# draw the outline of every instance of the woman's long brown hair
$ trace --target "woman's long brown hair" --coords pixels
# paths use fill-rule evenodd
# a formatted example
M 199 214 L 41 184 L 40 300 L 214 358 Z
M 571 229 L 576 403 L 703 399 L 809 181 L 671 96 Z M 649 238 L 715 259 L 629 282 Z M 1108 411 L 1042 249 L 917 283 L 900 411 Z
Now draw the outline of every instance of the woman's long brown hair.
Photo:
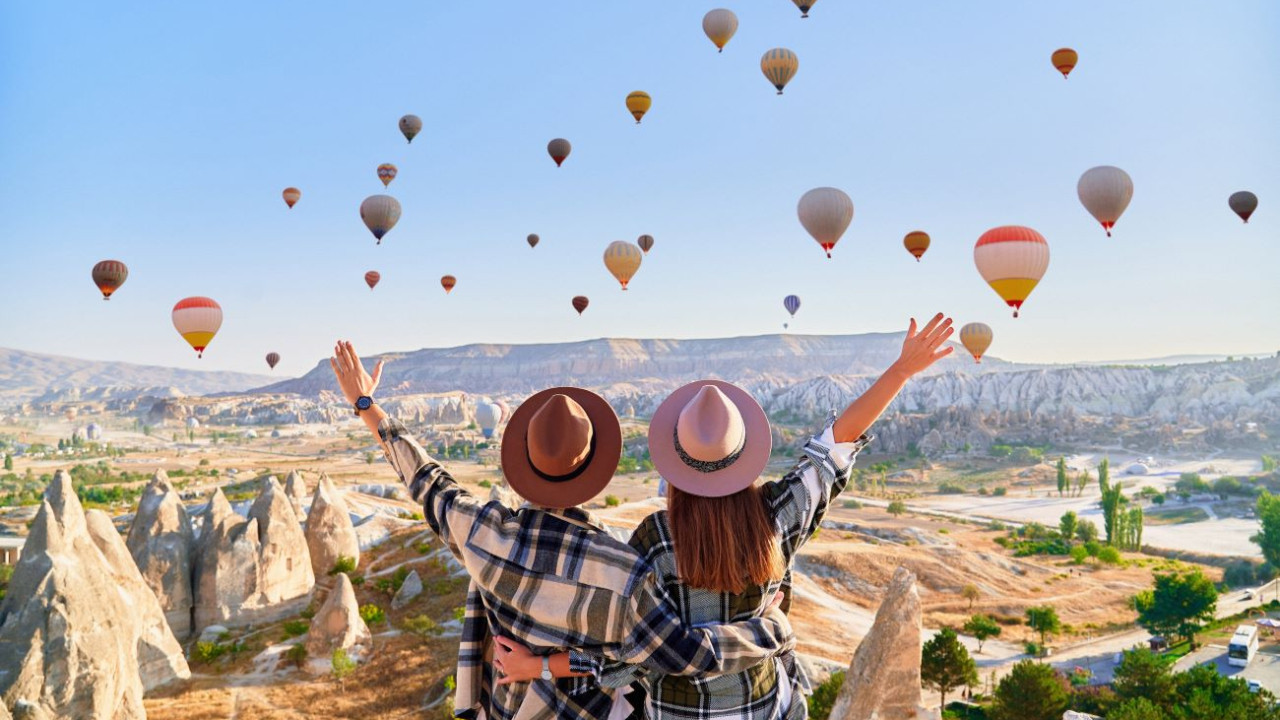
M 703 497 L 681 491 L 668 484 L 669 515 L 677 568 L 681 581 L 688 587 L 738 594 L 753 585 L 763 585 L 781 579 L 786 569 L 773 525 L 766 508 L 764 496 L 756 485 L 725 497 Z

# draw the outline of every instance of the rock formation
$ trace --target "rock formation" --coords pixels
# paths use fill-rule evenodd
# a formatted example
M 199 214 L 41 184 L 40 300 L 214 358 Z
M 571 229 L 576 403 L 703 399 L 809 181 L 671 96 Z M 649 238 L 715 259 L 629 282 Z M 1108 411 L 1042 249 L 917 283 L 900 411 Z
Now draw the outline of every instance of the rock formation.
M 831 720 L 900 720 L 933 718 L 937 715 L 923 708 L 921 686 L 921 607 L 914 574 L 900 566 L 895 572 L 876 615 L 872 628 L 859 645 L 831 711 Z
M 285 491 L 294 509 L 296 515 L 300 520 L 306 516 L 303 510 L 303 505 L 307 498 L 307 490 L 304 478 L 301 472 L 297 470 L 292 470 L 288 475 L 284 487 Z
M 415 569 L 408 574 L 393 599 L 392 604 L 392 608 L 398 610 L 408 605 L 415 598 L 423 592 L 423 585 L 420 577 Z
M 158 469 L 141 497 L 139 507 L 130 529 L 126 543 L 129 551 L 144 580 L 159 600 L 174 635 L 180 639 L 186 638 L 191 632 L 193 597 L 191 581 L 194 538 L 191 523 L 186 510 L 164 471 Z
M 69 474 L 59 470 L 46 491 L 0 611 L 0 700 L 26 717 L 145 718 L 141 695 L 148 688 L 190 673 L 158 603 L 134 565 L 120 537 L 104 514 L 86 515 L 73 490 Z
M 328 658 L 338 647 L 346 650 L 353 659 L 361 658 L 371 645 L 372 637 L 367 626 L 359 614 L 359 608 L 351 581 L 345 573 L 338 573 L 335 587 L 312 619 L 306 647 L 309 655 L 316 658 Z
M 248 513 L 250 521 L 257 520 L 262 553 L 260 564 L 262 572 L 260 587 L 265 602 L 269 604 L 284 602 L 309 595 L 315 583 L 307 541 L 301 526 L 301 519 L 295 512 L 284 490 L 274 477 L 268 477 Z
M 360 544 L 342 493 L 337 490 L 327 475 L 322 474 L 315 490 L 307 520 L 305 536 L 314 577 L 324 584 L 331 584 L 332 580 L 328 573 L 334 566 L 340 556 L 350 557 L 358 563 L 360 554 Z

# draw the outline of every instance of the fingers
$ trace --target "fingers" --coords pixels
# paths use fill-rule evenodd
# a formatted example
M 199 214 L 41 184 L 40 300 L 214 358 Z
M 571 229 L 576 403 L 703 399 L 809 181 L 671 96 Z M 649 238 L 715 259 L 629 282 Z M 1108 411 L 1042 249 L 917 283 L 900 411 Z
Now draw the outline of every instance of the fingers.
M 354 348 L 353 344 L 348 340 L 345 345 L 353 364 L 353 367 L 358 368 L 362 367 L 360 360 Z
M 925 326 L 920 332 L 921 335 L 927 338 L 938 326 L 942 322 L 944 317 L 943 313 L 937 313 Z
M 348 363 L 351 370 L 357 372 L 362 369 L 357 356 L 350 341 L 343 341 L 343 349 Z
M 350 372 L 350 366 L 345 352 L 343 348 L 343 342 L 340 340 L 335 342 L 335 357 L 339 368 L 344 374 Z
M 906 336 L 908 340 L 912 338 L 917 334 L 917 324 L 915 318 L 911 318 L 910 321 Z
M 370 393 L 379 385 L 384 365 L 384 360 L 379 360 L 376 365 L 372 377 L 372 386 Z
M 494 636 L 495 644 L 509 652 L 515 648 L 516 644 L 513 640 L 502 636 Z
M 496 680 L 495 683 L 497 685 L 506 685 L 511 684 L 517 682 L 513 677 L 504 675 L 504 676 Z
M 949 355 L 955 350 L 955 346 L 947 346 L 947 347 L 933 354 L 932 359 L 936 361 Z
M 341 373 L 338 367 L 337 363 L 335 358 L 330 357 L 330 363 L 332 368 L 336 376 L 340 377 Z
M 934 336 L 929 341 L 928 346 L 930 350 L 934 350 L 948 340 L 954 334 L 955 328 L 951 325 L 951 321 L 949 318 Z

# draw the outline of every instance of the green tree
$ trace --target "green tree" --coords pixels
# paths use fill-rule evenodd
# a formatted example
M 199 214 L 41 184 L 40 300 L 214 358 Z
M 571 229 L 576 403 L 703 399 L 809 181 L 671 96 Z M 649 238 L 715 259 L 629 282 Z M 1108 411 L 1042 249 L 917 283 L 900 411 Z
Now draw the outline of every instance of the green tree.
M 1081 472 L 1077 477 L 1076 481 L 1075 494 L 1077 497 L 1081 496 L 1085 487 L 1090 483 L 1091 479 L 1087 470 Z
M 1078 519 L 1076 531 L 1076 538 L 1084 543 L 1095 542 L 1098 540 L 1099 534 L 1096 524 L 1090 520 L 1084 519 Z
M 1144 510 L 1140 507 L 1134 507 L 1129 510 L 1126 525 L 1129 543 L 1128 548 L 1134 551 L 1140 551 L 1142 547 L 1142 540 L 1144 525 Z
M 900 516 L 906 513 L 907 509 L 904 503 L 898 500 L 895 500 L 890 502 L 886 508 L 887 512 L 895 516 Z
M 1079 523 L 1077 514 L 1073 511 L 1068 511 L 1060 517 L 1059 528 L 1061 535 L 1069 547 L 1075 535 Z
M 984 642 L 991 638 L 1001 635 L 1002 629 L 990 616 L 979 614 L 969 618 L 963 625 L 963 631 L 977 640 L 978 646 L 977 652 L 981 653 Z
M 967 583 L 962 587 L 961 592 L 962 598 L 968 601 L 968 608 L 971 610 L 975 602 L 981 598 L 981 591 L 974 583 Z
M 1026 612 L 1027 624 L 1031 629 L 1040 635 L 1040 646 L 1045 645 L 1048 636 L 1058 633 L 1061 629 L 1061 621 L 1054 607 L 1046 605 L 1028 608 Z
M 1259 522 L 1259 531 L 1250 538 L 1252 542 L 1258 545 L 1266 562 L 1273 567 L 1280 567 L 1280 497 L 1264 491 L 1256 500 L 1256 512 Z M 1280 583 L 1277 583 L 1277 598 L 1280 599 Z
M 1068 478 L 1065 457 L 1060 457 L 1057 463 L 1057 487 L 1060 497 L 1070 488 L 1070 482 Z
M 1134 699 L 1127 700 L 1114 707 L 1107 715 L 1108 720 L 1166 720 L 1165 711 L 1146 698 L 1139 697 Z
M 6 453 L 4 457 L 4 461 L 3 466 L 5 471 L 12 471 L 14 468 L 14 466 L 12 454 Z
M 1198 569 L 1186 572 L 1155 575 L 1153 588 L 1139 593 L 1133 598 L 1133 607 L 1138 613 L 1138 623 L 1153 633 L 1173 637 L 1180 637 L 1190 641 L 1203 625 L 1214 618 L 1218 594 L 1213 582 Z
M 1124 652 L 1122 661 L 1114 671 L 1113 688 L 1120 700 L 1150 699 L 1161 704 L 1161 709 L 1168 710 L 1173 699 L 1174 681 L 1170 665 L 1164 658 L 1145 648 L 1141 648 Z
M 843 684 L 845 674 L 842 670 L 831 674 L 828 680 L 818 685 L 808 699 L 809 716 L 810 720 L 828 720 L 833 705 Z
M 999 681 L 990 715 L 993 720 L 1060 720 L 1069 706 L 1068 684 L 1051 666 L 1024 659 L 1014 665 L 1009 674 Z
M 354 659 L 350 658 L 343 648 L 338 648 L 333 651 L 331 658 L 331 674 L 339 683 L 343 688 L 345 678 L 353 672 L 357 668 L 357 663 Z
M 938 691 L 941 696 L 941 707 L 946 708 L 946 695 L 957 688 L 976 685 L 978 681 L 976 665 L 964 647 L 959 641 L 955 631 L 949 628 L 943 628 L 923 646 L 921 664 L 921 679 L 925 687 Z
M 1264 691 L 1256 693 L 1250 692 L 1246 682 L 1242 679 L 1225 677 L 1219 674 L 1215 667 L 1198 665 L 1174 677 L 1176 700 L 1172 707 L 1171 720 L 1202 720 L 1206 718 L 1217 720 L 1277 720 L 1280 716 L 1280 710 L 1273 705 L 1274 698 L 1270 692 Z

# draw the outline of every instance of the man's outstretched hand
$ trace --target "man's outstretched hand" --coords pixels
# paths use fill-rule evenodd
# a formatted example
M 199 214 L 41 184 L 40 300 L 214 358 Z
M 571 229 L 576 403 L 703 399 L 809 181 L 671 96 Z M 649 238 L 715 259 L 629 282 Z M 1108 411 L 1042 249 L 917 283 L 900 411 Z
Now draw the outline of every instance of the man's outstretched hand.
M 353 405 L 360 396 L 372 396 L 380 381 L 385 361 L 379 360 L 371 376 L 364 368 L 350 341 L 339 341 L 335 344 L 334 355 L 330 361 L 339 385 L 348 402 Z

